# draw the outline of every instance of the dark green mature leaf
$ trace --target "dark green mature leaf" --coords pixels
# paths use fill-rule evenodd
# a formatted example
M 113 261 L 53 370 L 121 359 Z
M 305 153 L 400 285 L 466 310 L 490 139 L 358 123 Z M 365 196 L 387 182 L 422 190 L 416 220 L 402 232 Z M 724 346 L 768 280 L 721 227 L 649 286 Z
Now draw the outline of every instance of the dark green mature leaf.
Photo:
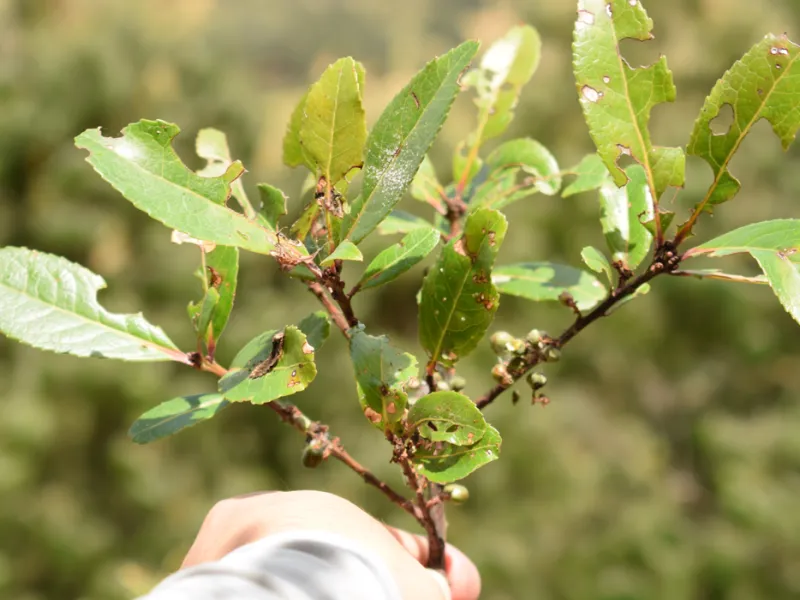
M 480 441 L 486 432 L 488 427 L 483 415 L 472 400 L 462 394 L 451 391 L 438 391 L 424 396 L 417 401 L 409 411 L 407 419 L 408 426 L 418 430 L 422 437 L 433 442 L 444 442 L 458 446 L 470 446 Z
M 299 127 L 299 141 L 305 154 L 316 166 L 316 171 L 332 185 L 336 183 L 355 167 L 360 167 L 363 161 L 363 150 L 367 135 L 365 112 L 362 104 L 363 66 L 348 57 L 339 60 L 328 67 L 319 80 L 307 92 Z
M 507 229 L 507 221 L 501 213 L 490 209 L 483 208 L 470 213 L 466 221 L 464 234 L 446 245 L 425 279 L 422 288 L 419 316 L 420 339 L 432 362 L 440 362 L 446 365 L 451 365 L 474 349 L 482 338 L 492 321 L 499 305 L 499 295 L 491 280 L 491 270 Z
M 410 186 L 410 194 L 416 199 L 422 201 L 434 200 L 441 203 L 442 187 L 438 180 L 433 164 L 426 153 L 423 159 L 416 174 L 413 179 Z
M 441 235 L 439 231 L 429 227 L 417 229 L 404 236 L 401 241 L 383 250 L 368 266 L 357 285 L 362 289 L 367 289 L 385 284 L 395 279 L 421 261 L 438 245 Z
M 162 403 L 146 412 L 134 422 L 128 433 L 134 442 L 141 444 L 146 444 L 169 436 L 203 421 L 209 420 L 230 404 L 219 393 L 208 393 L 174 398 Z
M 389 235 L 401 233 L 406 234 L 419 229 L 424 229 L 426 230 L 431 228 L 431 223 L 423 218 L 403 211 L 395 210 L 378 225 L 378 232 L 382 235 Z
M 491 173 L 488 179 L 478 186 L 471 201 L 471 206 L 484 206 L 498 210 L 516 201 L 538 192 L 548 195 L 557 194 L 561 186 L 561 178 L 557 161 L 545 147 L 529 137 L 506 142 L 494 150 L 487 159 L 486 166 Z M 522 182 L 518 182 L 519 173 L 526 175 Z
M 235 357 L 229 373 L 219 380 L 219 391 L 230 401 L 245 401 L 254 404 L 265 404 L 278 398 L 294 394 L 304 390 L 314 379 L 317 371 L 314 359 L 314 349 L 307 341 L 306 335 L 295 326 L 288 326 L 281 332 L 274 330 L 261 334 L 249 342 Z
M 133 361 L 149 361 L 172 360 L 188 363 L 186 355 L 178 349 L 161 329 L 148 323 L 141 314 L 115 314 L 107 312 L 97 301 L 97 292 L 107 286 L 102 277 L 64 258 L 23 248 L 7 247 L 0 249 L 0 332 L 11 338 L 40 349 L 86 357 L 110 358 Z
M 695 124 L 687 150 L 688 154 L 701 157 L 712 167 L 715 178 L 705 197 L 696 207 L 697 211 L 712 211 L 714 206 L 732 198 L 740 189 L 739 181 L 728 172 L 729 163 L 743 140 L 760 119 L 765 118 L 771 123 L 774 132 L 780 139 L 785 150 L 793 141 L 800 125 L 800 48 L 784 36 L 768 35 L 732 66 L 717 83 L 708 97 Z M 734 118 L 728 132 L 716 135 L 711 128 L 711 123 L 726 105 L 733 109 Z
M 572 296 L 580 310 L 590 309 L 605 298 L 607 290 L 593 275 L 573 267 L 546 262 L 533 262 L 509 265 L 496 268 L 492 279 L 501 293 L 516 296 L 535 301 L 558 301 L 561 294 L 565 292 Z
M 707 255 L 711 257 L 721 257 L 739 253 L 749 253 L 759 264 L 774 292 L 783 306 L 796 321 L 800 322 L 800 279 L 795 256 L 800 250 L 800 220 L 790 219 L 782 219 L 751 224 L 727 233 L 701 245 L 691 249 L 686 254 L 686 258 L 701 255 Z
M 423 447 L 418 449 L 413 460 L 417 466 L 418 472 L 434 483 L 445 484 L 462 479 L 481 467 L 499 458 L 499 453 L 502 440 L 497 430 L 489 425 L 481 440 L 470 446 L 454 446 L 441 443 L 432 443 L 430 448 Z
M 429 148 L 446 118 L 452 103 L 459 90 L 458 78 L 479 48 L 477 42 L 469 41 L 432 61 L 392 100 L 377 121 L 368 138 L 362 192 L 353 203 L 350 213 L 346 215 L 342 230 L 347 238 L 358 244 L 391 212 L 412 180 Z
M 267 226 L 272 229 L 278 229 L 278 219 L 287 214 L 286 202 L 287 198 L 285 194 L 279 189 L 271 185 L 262 183 L 257 186 L 259 192 L 261 204 L 259 212 L 259 218 Z
M 331 328 L 330 320 L 328 314 L 324 311 L 320 310 L 310 314 L 298 323 L 298 328 L 302 333 L 306 335 L 307 341 L 314 349 L 315 352 L 319 351 L 322 346 L 329 337 Z
M 207 166 L 196 174 L 205 177 L 222 177 L 233 163 L 227 139 L 224 133 L 211 127 L 199 131 L 196 140 L 196 151 L 199 156 L 207 161 Z M 230 184 L 232 193 L 237 200 L 248 219 L 254 219 L 257 215 L 247 196 L 240 178 L 238 178 Z
M 584 192 L 598 189 L 606 182 L 610 181 L 610 174 L 602 160 L 596 153 L 585 156 L 579 164 L 569 169 L 570 173 L 576 176 L 575 180 L 563 190 L 562 197 L 567 197 Z
M 76 146 L 90 151 L 87 160 L 102 177 L 138 208 L 164 224 L 198 239 L 224 245 L 241 247 L 255 252 L 267 254 L 274 249 L 277 239 L 275 233 L 225 206 L 230 194 L 230 185 L 244 172 L 240 162 L 234 162 L 221 177 L 203 177 L 192 172 L 180 161 L 171 144 L 180 129 L 175 125 L 161 121 L 143 120 L 125 127 L 120 138 L 108 138 L 101 135 L 99 129 L 88 130 L 76 137 Z
M 470 147 L 497 136 L 504 132 L 512 120 L 521 89 L 531 79 L 537 68 L 541 57 L 541 40 L 537 31 L 529 25 L 521 25 L 513 28 L 503 37 L 490 46 L 482 58 L 479 69 L 471 72 L 464 79 L 464 83 L 475 87 L 478 94 L 476 101 L 480 109 L 478 128 L 468 143 Z M 457 181 L 460 177 L 460 173 L 455 176 Z
M 582 261 L 593 271 L 597 273 L 604 273 L 611 287 L 614 285 L 613 270 L 607 258 L 597 249 L 591 246 L 583 247 L 581 254 Z
M 344 240 L 332 253 L 321 262 L 321 266 L 326 266 L 332 264 L 335 260 L 351 261 L 355 261 L 359 262 L 363 261 L 363 256 L 357 246 L 348 240 Z
M 625 170 L 630 181 L 621 189 L 612 182 L 607 182 L 600 189 L 599 196 L 601 211 L 600 221 L 607 244 L 612 253 L 612 260 L 620 262 L 631 270 L 636 269 L 648 254 L 654 236 L 642 223 L 652 219 L 654 214 L 654 205 L 644 169 L 639 165 L 632 165 Z
M 389 344 L 389 340 L 385 336 L 373 337 L 357 329 L 352 331 L 350 342 L 350 350 L 363 408 L 368 419 L 379 428 L 384 428 L 387 424 L 394 423 L 402 418 L 407 405 L 408 398 L 405 387 L 409 380 L 418 375 L 417 360 L 413 355 L 400 351 Z
M 616 184 L 621 187 L 628 178 L 617 162 L 622 155 L 628 155 L 644 167 L 653 196 L 657 200 L 668 186 L 683 186 L 686 158 L 680 148 L 652 147 L 648 126 L 652 108 L 661 103 L 674 101 L 676 92 L 666 60 L 663 56 L 651 67 L 632 69 L 623 58 L 620 49 L 620 42 L 625 39 L 650 40 L 653 23 L 639 1 L 619 0 L 581 0 L 574 33 L 573 64 L 581 105 L 591 134 L 599 154 Z

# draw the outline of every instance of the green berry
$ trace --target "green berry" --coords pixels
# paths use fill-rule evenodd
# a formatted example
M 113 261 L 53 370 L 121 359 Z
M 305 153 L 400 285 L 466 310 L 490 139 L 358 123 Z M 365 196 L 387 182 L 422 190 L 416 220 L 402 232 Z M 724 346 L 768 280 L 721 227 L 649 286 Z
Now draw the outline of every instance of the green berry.
M 465 486 L 458 484 L 448 484 L 443 489 L 444 492 L 449 495 L 449 500 L 456 504 L 464 504 L 469 498 L 469 491 Z
M 543 374 L 538 372 L 528 373 L 526 380 L 533 390 L 538 390 L 545 386 L 547 382 L 547 377 Z
M 511 341 L 509 345 L 509 349 L 513 354 L 520 355 L 525 354 L 528 347 L 526 343 L 522 340 L 516 338 Z
M 510 333 L 503 331 L 497 331 L 490 338 L 490 343 L 493 351 L 496 355 L 501 356 L 505 355 L 512 351 L 512 345 L 516 340 Z
M 462 377 L 456 375 L 451 378 L 449 384 L 452 390 L 459 391 L 463 390 L 466 386 L 466 380 Z
M 544 332 L 537 329 L 532 329 L 526 336 L 526 341 L 531 344 L 535 345 L 542 341 L 547 334 Z
M 547 347 L 543 353 L 543 357 L 546 362 L 556 362 L 560 360 L 561 356 L 561 352 L 558 348 L 552 347 Z
M 324 448 L 322 443 L 317 440 L 311 440 L 304 449 L 302 455 L 302 465 L 308 468 L 315 468 L 324 461 Z

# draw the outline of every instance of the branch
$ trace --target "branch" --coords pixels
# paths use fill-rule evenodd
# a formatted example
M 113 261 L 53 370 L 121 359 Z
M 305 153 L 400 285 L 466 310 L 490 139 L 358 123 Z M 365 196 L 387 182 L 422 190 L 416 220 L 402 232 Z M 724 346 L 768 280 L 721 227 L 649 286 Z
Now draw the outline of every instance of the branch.
M 332 320 L 347 338 L 349 336 L 348 332 L 350 328 L 348 321 L 326 292 L 322 284 L 315 282 L 309 282 L 308 287 L 320 301 L 330 315 Z

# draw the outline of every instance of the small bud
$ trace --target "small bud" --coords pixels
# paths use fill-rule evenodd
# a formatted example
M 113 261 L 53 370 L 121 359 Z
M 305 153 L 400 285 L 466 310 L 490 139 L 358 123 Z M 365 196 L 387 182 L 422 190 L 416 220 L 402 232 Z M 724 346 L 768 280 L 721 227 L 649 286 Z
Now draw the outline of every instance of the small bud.
M 526 381 L 531 387 L 534 391 L 538 390 L 545 386 L 547 382 L 547 378 L 544 374 L 537 372 L 533 372 L 528 374 Z
M 542 341 L 542 340 L 546 335 L 546 333 L 541 331 L 537 329 L 533 329 L 526 335 L 526 339 L 530 344 L 535 345 Z
M 550 346 L 545 349 L 543 353 L 543 357 L 546 362 L 556 362 L 560 360 L 561 356 L 561 351 L 557 348 Z
M 505 365 L 498 363 L 492 369 L 492 375 L 495 380 L 499 383 L 505 386 L 509 386 L 513 384 L 513 379 L 506 369 Z
M 451 378 L 449 384 L 452 390 L 459 391 L 463 390 L 466 386 L 466 381 L 463 377 L 455 375 Z
M 527 349 L 526 343 L 522 340 L 514 338 L 508 345 L 509 350 L 514 354 L 518 355 L 522 355 L 526 353 Z
M 497 331 L 490 338 L 490 343 L 493 351 L 496 355 L 501 356 L 505 355 L 512 351 L 512 343 L 516 340 L 510 333 L 503 331 Z
M 448 382 L 444 381 L 441 381 L 437 383 L 437 391 L 449 391 L 451 390 L 451 386 Z
M 315 468 L 321 464 L 325 458 L 324 453 L 324 448 L 322 442 L 313 438 L 305 447 L 302 454 L 302 465 L 308 468 Z
M 469 491 L 465 486 L 458 484 L 448 484 L 443 489 L 444 492 L 449 495 L 449 500 L 456 504 L 464 504 L 469 498 Z

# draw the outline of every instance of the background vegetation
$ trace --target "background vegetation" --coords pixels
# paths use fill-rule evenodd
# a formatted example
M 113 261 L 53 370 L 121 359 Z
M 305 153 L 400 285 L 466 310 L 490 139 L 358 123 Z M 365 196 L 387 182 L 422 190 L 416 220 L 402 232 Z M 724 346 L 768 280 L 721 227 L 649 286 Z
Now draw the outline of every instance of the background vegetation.
M 649 295 L 583 333 L 558 365 L 546 367 L 552 403 L 544 409 L 502 399 L 486 415 L 504 435 L 503 458 L 467 480 L 473 498 L 450 511 L 451 539 L 479 563 L 489 600 L 778 599 L 800 597 L 800 332 L 767 289 L 663 278 Z M 194 134 L 203 126 L 226 130 L 235 155 L 247 164 L 246 186 L 264 180 L 285 189 L 297 214 L 302 175 L 280 165 L 281 140 L 289 112 L 307 85 L 335 58 L 350 54 L 368 66 L 366 104 L 372 118 L 424 62 L 471 36 L 490 42 L 520 20 L 536 25 L 545 39 L 542 67 L 524 93 L 512 135 L 530 135 L 551 148 L 566 167 L 591 150 L 569 67 L 574 3 L 566 0 L 405 0 L 402 4 L 364 0 L 0 0 L 0 245 L 23 245 L 66 256 L 105 276 L 110 286 L 100 298 L 111 311 L 143 311 L 181 346 L 192 345 L 185 305 L 199 296 L 195 248 L 171 245 L 168 230 L 134 209 L 93 173 L 71 141 L 84 128 L 102 126 L 108 135 L 140 117 L 169 119 L 183 128 L 178 147 L 191 166 Z M 137 447 L 125 437 L 129 424 L 146 409 L 179 393 L 210 390 L 214 380 L 175 364 L 133 365 L 50 355 L 0 340 L 0 597 L 18 600 L 132 598 L 177 567 L 205 512 L 219 498 L 260 489 L 321 488 L 341 494 L 395 524 L 414 527 L 396 508 L 337 463 L 309 472 L 300 467 L 301 439 L 264 408 L 236 406 L 213 421 L 151 446 Z M 646 63 L 665 52 L 677 79 L 678 103 L 655 110 L 653 136 L 660 145 L 683 145 L 706 93 L 729 65 L 769 30 L 800 38 L 800 4 L 787 0 L 650 0 L 644 4 L 657 24 L 655 43 L 623 45 L 632 64 Z M 799 216 L 800 149 L 785 155 L 764 122 L 749 138 L 730 169 L 744 181 L 743 193 L 700 228 L 706 237 L 757 220 Z M 577 264 L 583 245 L 603 246 L 596 199 L 591 194 L 563 200 L 539 196 L 514 206 L 501 261 L 550 259 Z M 296 400 L 305 412 L 331 422 L 353 453 L 387 478 L 396 477 L 382 438 L 360 417 L 343 340 L 335 335 L 321 352 L 319 379 Z M 302 318 L 316 303 L 303 286 L 278 275 L 275 264 L 250 254 L 244 261 L 237 306 L 218 356 L 224 365 L 254 333 Z M 391 285 L 358 298 L 358 315 L 417 353 L 415 302 L 422 267 Z M 496 325 L 521 335 L 534 326 L 555 332 L 570 321 L 570 311 L 504 298 Z M 447 174 L 453 145 L 473 126 L 471 99 L 461 97 L 432 155 L 440 174 Z M 489 344 L 462 364 L 473 395 L 491 385 Z M 685 210 L 711 179 L 703 163 L 689 159 L 689 187 L 674 203 Z M 387 241 L 376 235 L 364 247 L 368 259 Z M 407 199 L 404 210 L 425 211 Z

